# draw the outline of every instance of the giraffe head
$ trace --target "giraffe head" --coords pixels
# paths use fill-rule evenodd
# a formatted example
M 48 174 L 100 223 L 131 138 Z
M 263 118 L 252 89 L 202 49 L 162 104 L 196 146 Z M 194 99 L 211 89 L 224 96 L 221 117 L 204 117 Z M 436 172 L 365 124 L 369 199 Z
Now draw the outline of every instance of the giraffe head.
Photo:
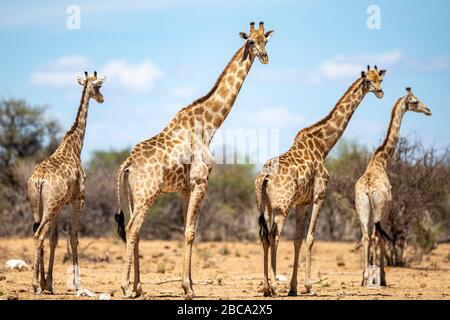
M 370 66 L 367 66 L 367 71 L 362 71 L 361 76 L 364 80 L 363 84 L 367 92 L 373 92 L 377 98 L 383 98 L 384 94 L 384 93 L 381 87 L 381 83 L 386 72 L 386 70 L 382 70 L 378 71 L 378 69 L 376 65 L 375 65 L 373 70 L 370 69 Z
M 260 21 L 258 30 L 255 29 L 255 23 L 251 21 L 250 26 L 250 33 L 248 34 L 244 32 L 239 32 L 242 39 L 246 40 L 245 49 L 243 60 L 245 60 L 249 55 L 254 57 L 257 56 L 261 63 L 266 64 L 269 62 L 269 58 L 266 52 L 265 47 L 268 41 L 271 37 L 275 31 L 271 30 L 266 32 L 264 30 L 264 23 Z
M 405 107 L 407 111 L 411 111 L 420 113 L 424 113 L 425 115 L 430 116 L 432 113 L 430 109 L 415 97 L 410 87 L 406 88 L 407 93 L 405 97 Z
M 86 87 L 86 93 L 89 97 L 94 99 L 99 103 L 103 103 L 104 101 L 103 95 L 101 94 L 100 89 L 103 83 L 104 83 L 106 79 L 105 75 L 104 77 L 97 78 L 97 73 L 98 72 L 94 71 L 94 75 L 90 76 L 89 76 L 87 72 L 85 70 L 85 77 L 77 77 L 77 80 L 79 84 Z

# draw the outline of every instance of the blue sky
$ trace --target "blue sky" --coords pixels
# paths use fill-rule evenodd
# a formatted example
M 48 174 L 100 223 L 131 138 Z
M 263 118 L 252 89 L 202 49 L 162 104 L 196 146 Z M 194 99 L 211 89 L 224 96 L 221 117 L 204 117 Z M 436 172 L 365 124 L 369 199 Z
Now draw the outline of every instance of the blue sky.
M 102 91 L 106 102 L 101 105 L 91 102 L 83 159 L 88 159 L 93 150 L 129 147 L 158 133 L 178 110 L 209 91 L 225 66 L 242 43 L 238 35 L 240 31 L 248 31 L 249 22 L 264 20 L 267 29 L 274 29 L 275 33 L 266 48 L 270 58 L 268 66 L 256 61 L 223 128 L 279 129 L 280 151 L 286 150 L 291 144 L 296 132 L 326 115 L 368 63 L 388 70 L 383 85 L 385 96 L 381 101 L 371 95 L 367 96 L 358 109 L 343 136 L 374 148 L 384 139 L 392 105 L 398 97 L 404 95 L 406 86 L 411 86 L 416 96 L 432 109 L 433 117 L 407 113 L 400 132 L 419 136 L 427 145 L 446 146 L 450 139 L 450 42 L 448 38 L 450 4 L 447 0 L 419 1 L 350 0 L 346 1 L 311 0 L 297 1 L 186 1 L 168 0 L 138 1 L 21 1 L 0 4 L 0 34 L 2 41 L 0 56 L 0 97 L 24 98 L 32 104 L 45 104 L 49 106 L 49 114 L 58 119 L 65 130 L 73 123 L 82 90 L 74 79 L 85 70 L 96 70 L 108 77 Z M 77 4 L 81 10 L 81 27 L 78 31 L 66 28 L 67 6 Z M 380 7 L 381 30 L 369 30 L 366 23 L 369 16 L 366 11 L 370 4 Z

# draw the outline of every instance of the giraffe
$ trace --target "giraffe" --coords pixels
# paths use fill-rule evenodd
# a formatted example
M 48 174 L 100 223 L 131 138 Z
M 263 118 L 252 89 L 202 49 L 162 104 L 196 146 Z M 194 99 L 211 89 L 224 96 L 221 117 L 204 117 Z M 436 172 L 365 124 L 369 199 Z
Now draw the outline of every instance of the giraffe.
M 178 192 L 182 194 L 185 238 L 182 284 L 186 299 L 192 299 L 194 295 L 191 274 L 191 255 L 199 209 L 206 192 L 208 177 L 213 164 L 213 158 L 209 150 L 209 144 L 215 132 L 222 124 L 231 110 L 231 109 L 256 56 L 262 64 L 267 64 L 269 59 L 265 49 L 266 44 L 274 31 L 264 31 L 264 22 L 259 22 L 259 28 L 255 30 L 255 23 L 251 22 L 249 34 L 241 32 L 240 37 L 245 40 L 244 45 L 237 51 L 220 76 L 211 91 L 206 95 L 179 111 L 166 127 L 157 135 L 136 145 L 129 156 L 120 166 L 117 176 L 117 196 L 118 210 L 115 216 L 118 226 L 118 233 L 126 244 L 126 254 L 122 285 L 124 296 L 129 298 L 141 296 L 142 292 L 139 268 L 139 232 L 150 207 L 159 196 L 168 192 Z M 130 218 L 125 228 L 125 217 L 120 207 L 121 185 L 130 210 Z M 129 288 L 132 257 L 134 261 L 134 282 L 132 292 Z
M 360 220 L 363 235 L 362 240 L 364 247 L 365 269 L 363 273 L 363 277 L 362 286 L 369 286 L 373 284 L 369 275 L 369 266 L 371 258 L 370 252 L 372 243 L 374 243 L 374 247 L 380 249 L 379 261 L 380 273 L 379 285 L 386 286 L 384 267 L 384 244 L 381 240 L 389 240 L 390 236 L 383 230 L 389 215 L 391 197 L 391 187 L 387 172 L 387 167 L 388 163 L 395 151 L 399 136 L 400 127 L 404 114 L 408 111 L 423 113 L 426 115 L 431 115 L 431 110 L 415 97 L 410 87 L 406 88 L 407 94 L 403 97 L 399 98 L 393 106 L 387 134 L 384 141 L 381 146 L 377 148 L 370 160 L 367 168 L 365 172 L 358 180 L 355 186 L 355 202 L 356 210 Z
M 84 203 L 85 177 L 80 158 L 85 132 L 89 103 L 90 99 L 94 99 L 99 103 L 103 103 L 104 99 L 99 89 L 107 78 L 97 78 L 97 71 L 91 77 L 85 71 L 85 78 L 77 77 L 78 83 L 83 86 L 80 104 L 75 120 L 72 126 L 65 134 L 59 146 L 50 157 L 37 164 L 28 182 L 28 199 L 35 221 L 33 226 L 35 247 L 34 269 L 32 286 L 35 294 L 40 294 L 44 289 L 53 294 L 53 267 L 55 251 L 58 241 L 58 233 L 57 228 L 59 211 L 66 204 L 72 204 L 73 210 L 71 221 L 70 235 L 73 263 L 73 284 L 76 290 L 81 290 L 81 283 L 79 273 L 77 249 L 78 243 L 78 222 Z M 45 277 L 44 264 L 44 239 L 50 230 L 49 244 L 50 250 L 47 277 Z
M 368 65 L 367 72 L 362 71 L 361 75 L 349 88 L 326 117 L 317 123 L 298 132 L 290 149 L 281 155 L 267 161 L 255 179 L 255 188 L 257 207 L 260 211 L 259 224 L 264 257 L 264 280 L 262 290 L 265 296 L 276 295 L 276 253 L 280 235 L 284 224 L 291 207 L 295 205 L 296 221 L 296 237 L 294 241 L 294 262 L 289 294 L 291 296 L 297 296 L 297 276 L 299 253 L 303 238 L 303 226 L 308 204 L 312 204 L 312 213 L 306 240 L 306 269 L 305 288 L 301 293 L 309 293 L 312 287 L 310 282 L 311 264 L 311 253 L 314 241 L 315 226 L 319 212 L 324 202 L 326 188 L 329 176 L 324 164 L 326 156 L 337 142 L 343 133 L 354 112 L 368 92 L 373 92 L 378 98 L 382 98 L 384 94 L 381 88 L 381 82 L 386 70 L 379 70 L 375 67 L 372 71 Z M 269 284 L 268 265 L 268 256 L 269 246 L 271 251 L 271 265 L 272 283 Z

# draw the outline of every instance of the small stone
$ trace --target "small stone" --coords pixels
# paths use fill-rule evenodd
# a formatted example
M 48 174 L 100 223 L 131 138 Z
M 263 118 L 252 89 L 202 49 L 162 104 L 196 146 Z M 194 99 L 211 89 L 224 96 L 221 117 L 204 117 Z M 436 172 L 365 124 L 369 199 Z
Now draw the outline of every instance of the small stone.
M 420 286 L 420 288 L 426 288 L 427 286 L 427 284 L 425 283 L 421 283 Z
M 0 275 L 0 281 L 2 281 L 6 280 L 6 276 L 4 275 Z
M 111 295 L 107 293 L 103 293 L 98 296 L 98 300 L 111 300 Z
M 7 300 L 18 300 L 18 295 L 14 294 L 13 295 L 9 295 L 7 296 Z

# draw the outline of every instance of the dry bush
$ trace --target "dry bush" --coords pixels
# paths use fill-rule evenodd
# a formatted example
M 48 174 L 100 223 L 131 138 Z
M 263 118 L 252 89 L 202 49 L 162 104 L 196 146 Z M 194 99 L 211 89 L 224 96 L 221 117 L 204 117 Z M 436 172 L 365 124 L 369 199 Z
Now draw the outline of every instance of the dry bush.
M 394 240 L 388 253 L 388 260 L 390 265 L 406 265 L 412 260 L 420 259 L 423 254 L 431 251 L 437 244 L 439 240 L 448 239 L 450 228 L 450 208 L 449 204 L 450 192 L 450 155 L 448 150 L 438 151 L 434 147 L 426 148 L 418 141 L 409 140 L 401 138 L 396 153 L 389 165 L 389 174 L 392 187 L 392 199 L 389 220 L 389 232 Z M 408 247 L 413 248 L 414 255 L 409 258 L 405 253 Z

